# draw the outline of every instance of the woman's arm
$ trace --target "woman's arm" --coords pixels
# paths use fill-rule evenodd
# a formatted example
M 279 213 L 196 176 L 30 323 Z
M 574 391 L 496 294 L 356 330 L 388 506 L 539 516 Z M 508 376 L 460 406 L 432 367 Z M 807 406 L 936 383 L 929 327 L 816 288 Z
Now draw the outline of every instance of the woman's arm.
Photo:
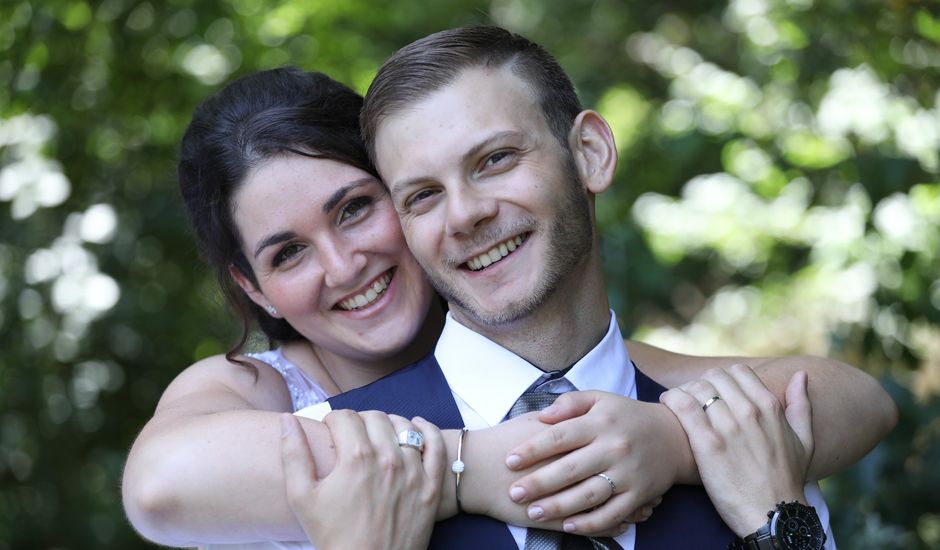
M 165 391 L 152 418 L 145 426 L 132 446 L 124 471 L 123 494 L 125 510 L 131 523 L 144 537 L 164 545 L 192 546 L 199 542 L 246 542 L 262 540 L 302 540 L 305 535 L 294 519 L 283 491 L 283 475 L 280 463 L 278 413 L 291 410 L 290 396 L 282 377 L 271 367 L 259 366 L 254 371 L 231 363 L 220 355 L 199 362 L 182 372 Z M 320 423 L 303 419 L 303 426 L 322 472 L 332 469 L 329 431 Z
M 272 540 L 305 540 L 305 533 L 292 513 L 284 489 L 284 475 L 280 457 L 280 412 L 291 410 L 290 396 L 281 376 L 270 367 L 259 366 L 254 373 L 219 356 L 200 361 L 180 374 L 165 391 L 153 416 L 132 446 L 124 472 L 123 494 L 125 510 L 132 524 L 144 537 L 164 545 L 187 546 L 210 542 L 227 543 Z M 524 508 L 508 498 L 509 484 L 529 471 L 512 472 L 503 461 L 509 447 L 548 428 L 531 413 L 494 428 L 470 432 L 462 457 L 469 467 L 462 483 L 462 499 L 464 508 L 517 524 L 532 524 Z M 299 418 L 321 477 L 331 473 L 336 459 L 329 430 L 320 422 Z M 454 477 L 449 471 L 444 478 L 438 520 L 456 513 Z M 458 430 L 444 431 L 449 465 L 455 458 Z M 560 521 L 547 526 L 560 527 Z

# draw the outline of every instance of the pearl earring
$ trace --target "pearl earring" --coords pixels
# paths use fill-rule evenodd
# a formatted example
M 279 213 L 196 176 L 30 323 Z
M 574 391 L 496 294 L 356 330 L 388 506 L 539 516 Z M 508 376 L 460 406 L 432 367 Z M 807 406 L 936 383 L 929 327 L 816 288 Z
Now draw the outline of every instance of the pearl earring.
M 269 304 L 267 304 L 264 308 L 270 316 L 274 317 L 278 316 L 278 311 L 273 305 Z

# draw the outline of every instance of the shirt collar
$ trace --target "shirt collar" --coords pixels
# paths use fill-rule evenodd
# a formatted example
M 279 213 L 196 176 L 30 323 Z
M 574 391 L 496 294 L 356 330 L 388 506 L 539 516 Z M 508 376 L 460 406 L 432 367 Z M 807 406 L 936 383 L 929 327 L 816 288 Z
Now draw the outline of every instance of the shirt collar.
M 453 392 L 490 425 L 501 422 L 520 395 L 545 373 L 517 355 L 459 323 L 448 312 L 443 331 L 435 349 L 435 356 Z M 579 390 L 601 390 L 628 396 L 633 395 L 635 381 L 634 372 L 613 311 L 610 311 L 611 320 L 605 337 L 572 367 L 566 376 Z

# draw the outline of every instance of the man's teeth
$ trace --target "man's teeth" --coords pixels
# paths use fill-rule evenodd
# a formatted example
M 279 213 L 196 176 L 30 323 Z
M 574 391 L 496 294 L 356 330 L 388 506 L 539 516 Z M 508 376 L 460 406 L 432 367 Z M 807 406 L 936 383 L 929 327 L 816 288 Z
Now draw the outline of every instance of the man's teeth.
M 508 255 L 522 244 L 523 240 L 521 236 L 517 236 L 494 247 L 485 253 L 469 260 L 466 264 L 470 270 L 477 271 L 499 261 Z
M 362 294 L 358 294 L 339 303 L 340 308 L 348 311 L 353 310 L 360 309 L 370 304 L 378 299 L 386 290 L 391 279 L 391 275 L 387 273 L 378 279 Z

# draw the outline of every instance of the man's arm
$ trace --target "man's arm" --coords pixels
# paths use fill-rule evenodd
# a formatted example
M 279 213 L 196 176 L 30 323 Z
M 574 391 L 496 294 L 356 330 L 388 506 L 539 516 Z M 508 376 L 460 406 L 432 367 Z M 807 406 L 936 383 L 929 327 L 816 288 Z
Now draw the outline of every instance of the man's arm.
M 576 449 L 547 466 L 513 484 L 512 488 L 525 494 L 517 502 L 543 511 L 546 518 L 566 517 L 579 533 L 593 534 L 603 523 L 609 523 L 612 515 L 633 513 L 639 505 L 650 502 L 674 484 L 701 482 L 685 433 L 676 417 L 662 405 L 644 404 L 647 410 L 640 412 L 636 401 L 602 392 L 576 392 L 561 396 L 555 404 L 541 412 L 540 420 L 555 424 L 554 428 L 529 440 L 510 451 L 508 460 L 519 467 L 528 467 L 538 461 Z M 663 386 L 676 387 L 693 380 L 714 376 L 718 369 L 738 363 L 749 364 L 775 396 L 782 402 L 791 376 L 800 370 L 808 373 L 810 398 L 813 405 L 813 426 L 818 441 L 808 476 L 817 479 L 838 471 L 861 458 L 892 429 L 896 421 L 896 407 L 878 383 L 869 375 L 837 361 L 808 357 L 765 358 L 713 357 L 692 357 L 629 341 L 630 355 L 645 373 Z M 627 488 L 611 496 L 599 510 L 572 516 L 574 507 L 582 507 L 601 490 L 593 476 L 601 471 L 616 480 L 633 479 Z

